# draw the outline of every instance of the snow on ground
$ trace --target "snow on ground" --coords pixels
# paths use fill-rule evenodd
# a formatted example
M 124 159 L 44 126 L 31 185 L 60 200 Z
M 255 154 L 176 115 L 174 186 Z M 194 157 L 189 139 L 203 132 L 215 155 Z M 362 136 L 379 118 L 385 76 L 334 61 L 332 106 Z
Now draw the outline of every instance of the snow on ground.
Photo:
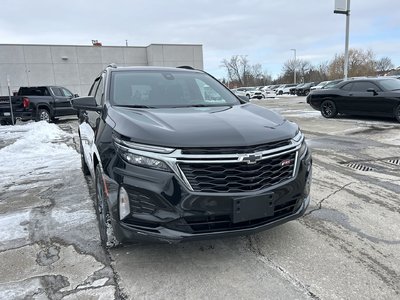
M 1 176 L 0 183 L 0 192 L 7 188 L 9 189 L 34 187 L 51 174 L 53 178 L 62 170 L 77 169 L 80 165 L 79 155 L 73 148 L 66 145 L 66 143 L 60 143 L 60 141 L 67 141 L 73 139 L 72 135 L 63 131 L 55 124 L 43 122 L 34 122 L 21 125 L 9 126 L 0 126 L 0 141 L 2 141 L 2 148 L 0 148 L 0 172 Z M 22 187 L 18 186 L 22 183 Z
M 26 223 L 29 221 L 29 211 L 25 211 L 6 214 L 2 215 L 0 219 L 0 227 L 2 230 L 0 230 L 0 250 L 4 250 L 1 245 L 8 241 L 12 240 L 21 239 L 27 239 L 29 236 L 29 231 L 26 230 L 25 226 L 20 225 Z M 4 230 L 6 228 L 13 228 L 13 230 Z
M 322 118 L 321 115 L 322 114 L 318 111 L 302 110 L 285 110 L 284 113 L 285 116 L 289 117 L 293 117 L 310 118 Z

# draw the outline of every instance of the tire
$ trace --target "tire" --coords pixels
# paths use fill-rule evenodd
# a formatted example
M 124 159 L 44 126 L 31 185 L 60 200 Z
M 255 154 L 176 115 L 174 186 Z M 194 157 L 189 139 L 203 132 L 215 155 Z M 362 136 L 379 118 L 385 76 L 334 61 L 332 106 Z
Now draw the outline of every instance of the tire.
M 90 172 L 85 160 L 84 156 L 84 152 L 82 144 L 82 142 L 80 139 L 80 149 L 81 165 L 82 171 L 85 176 L 90 175 Z
M 249 100 L 250 98 L 250 94 L 246 94 L 246 96 Z
M 45 121 L 49 123 L 51 119 L 49 111 L 46 109 L 39 109 L 37 115 L 36 121 Z
M 394 115 L 397 121 L 400 122 L 400 105 L 399 105 L 395 108 L 394 113 Z
M 278 93 L 278 95 L 283 95 L 283 91 L 281 89 Z
M 321 115 L 326 118 L 333 118 L 338 114 L 336 106 L 334 102 L 330 100 L 326 100 L 321 103 L 320 111 L 321 109 Z
M 114 248 L 121 243 L 116 239 L 113 228 L 111 222 L 111 218 L 104 189 L 104 185 L 103 176 L 100 164 L 97 164 L 96 169 L 95 184 L 96 196 L 96 200 L 95 204 L 96 212 L 99 224 L 99 228 L 101 241 L 102 246 L 107 249 Z

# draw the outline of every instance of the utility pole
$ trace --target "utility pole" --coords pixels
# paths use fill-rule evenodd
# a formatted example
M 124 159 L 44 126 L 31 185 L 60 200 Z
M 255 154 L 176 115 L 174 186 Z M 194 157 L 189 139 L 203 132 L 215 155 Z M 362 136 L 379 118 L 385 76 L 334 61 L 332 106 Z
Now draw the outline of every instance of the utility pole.
M 296 49 L 291 49 L 289 50 L 294 51 L 294 84 L 296 84 L 296 72 L 297 60 L 296 53 Z
M 334 13 L 341 14 L 345 14 L 346 16 L 346 28 L 345 47 L 344 68 L 344 80 L 347 80 L 348 76 L 348 70 L 349 50 L 349 38 L 350 18 L 350 0 L 335 0 L 335 8 Z
M 10 79 L 8 74 L 7 77 L 7 81 L 8 91 L 9 99 L 10 109 L 12 125 L 15 125 L 14 117 L 13 112 L 12 99 L 10 85 Z

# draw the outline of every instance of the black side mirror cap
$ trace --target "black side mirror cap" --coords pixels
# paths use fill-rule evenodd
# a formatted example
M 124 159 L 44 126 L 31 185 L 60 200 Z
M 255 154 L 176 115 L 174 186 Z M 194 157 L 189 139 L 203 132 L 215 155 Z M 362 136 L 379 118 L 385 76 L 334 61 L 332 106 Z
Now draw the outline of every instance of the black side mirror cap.
M 374 96 L 378 95 L 377 91 L 373 88 L 369 88 L 368 87 L 367 92 L 370 92 L 374 94 Z
M 75 94 L 74 93 L 73 98 L 78 98 L 79 96 L 79 94 Z
M 77 110 L 97 111 L 99 111 L 101 110 L 101 106 L 98 106 L 95 98 L 91 96 L 86 96 L 88 97 L 81 97 L 75 98 L 71 100 L 72 104 L 72 107 Z

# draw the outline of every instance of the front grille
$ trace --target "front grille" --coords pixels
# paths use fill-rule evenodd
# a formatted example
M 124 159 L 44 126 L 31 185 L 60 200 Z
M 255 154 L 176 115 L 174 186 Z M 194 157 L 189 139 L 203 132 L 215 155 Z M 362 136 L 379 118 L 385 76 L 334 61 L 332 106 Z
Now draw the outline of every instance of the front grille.
M 296 210 L 298 208 L 300 195 L 298 195 L 287 202 L 275 206 L 274 213 L 272 216 L 238 223 L 233 223 L 230 215 L 210 216 L 196 216 L 186 217 L 180 220 L 180 222 L 172 222 L 166 225 L 169 228 L 184 232 L 196 234 L 203 233 L 207 233 L 221 231 L 237 230 L 250 228 L 267 224 L 282 218 L 292 215 Z
M 267 188 L 280 183 L 289 179 L 293 176 L 296 152 L 291 152 L 274 157 L 261 160 L 254 164 L 248 164 L 243 162 L 237 163 L 180 163 L 179 166 L 190 184 L 194 191 L 199 192 L 226 192 L 230 193 L 241 192 L 255 191 Z
M 252 153 L 266 151 L 282 147 L 287 146 L 291 144 L 291 140 L 282 140 L 278 141 L 259 145 L 252 146 L 232 147 L 221 147 L 199 148 L 186 148 L 182 149 L 182 154 L 192 155 L 196 155 L 229 154 L 239 154 Z

